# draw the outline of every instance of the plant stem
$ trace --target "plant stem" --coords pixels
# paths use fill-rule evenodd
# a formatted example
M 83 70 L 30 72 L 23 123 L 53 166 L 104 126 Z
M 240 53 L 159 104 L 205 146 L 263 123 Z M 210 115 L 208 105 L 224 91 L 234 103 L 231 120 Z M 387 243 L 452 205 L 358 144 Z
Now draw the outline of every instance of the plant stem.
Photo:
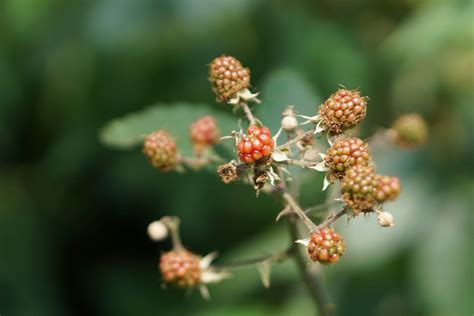
M 347 208 L 345 205 L 341 210 L 336 213 L 331 214 L 323 223 L 318 226 L 319 229 L 325 228 L 331 225 L 341 217 L 347 213 Z
M 170 237 L 172 242 L 173 248 L 176 251 L 181 251 L 185 249 L 183 245 L 182 244 L 180 235 L 179 230 L 180 221 L 178 217 L 170 216 L 166 216 L 161 219 L 161 220 L 167 227 L 170 233 Z
M 316 205 L 305 209 L 304 212 L 307 214 L 312 212 L 316 212 L 326 210 L 332 206 L 337 204 L 342 203 L 339 201 L 333 201 L 329 202 L 326 202 L 322 204 Z
M 249 121 L 250 125 L 254 125 L 258 122 L 257 121 L 255 117 L 251 111 L 249 107 L 246 103 L 242 102 L 241 101 L 240 105 L 245 113 L 247 118 Z
M 305 138 L 314 134 L 315 130 L 316 129 L 310 129 L 304 133 L 294 138 L 283 144 L 276 147 L 276 149 L 280 149 L 292 146 L 292 145 Z
M 217 265 L 213 265 L 214 268 L 219 269 L 228 270 L 232 270 L 249 267 L 264 262 L 280 262 L 290 257 L 294 253 L 296 248 L 292 246 L 285 250 L 270 255 L 233 262 L 227 264 Z
M 307 261 L 307 256 L 298 249 L 296 249 L 293 256 L 297 265 L 303 280 L 306 285 L 315 304 L 317 308 L 319 316 L 330 316 L 334 314 L 333 311 L 332 304 L 328 303 L 327 295 L 324 289 L 320 275 L 317 271 L 310 270 Z M 289 227 L 291 242 L 300 238 L 298 233 L 298 229 L 297 222 L 293 219 L 290 218 L 289 222 Z
M 288 204 L 303 222 L 311 232 L 316 231 L 319 227 L 312 222 L 312 221 L 301 208 L 294 199 L 288 192 L 284 192 L 283 194 L 283 198 L 285 199 Z

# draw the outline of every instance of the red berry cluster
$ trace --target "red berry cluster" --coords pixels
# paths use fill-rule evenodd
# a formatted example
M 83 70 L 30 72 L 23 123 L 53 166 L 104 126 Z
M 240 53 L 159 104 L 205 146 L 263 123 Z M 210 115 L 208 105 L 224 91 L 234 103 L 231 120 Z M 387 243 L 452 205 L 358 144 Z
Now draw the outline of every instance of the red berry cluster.
M 322 264 L 327 264 L 336 263 L 344 253 L 346 249 L 346 246 L 343 238 L 331 228 L 325 228 L 311 235 L 309 243 L 307 247 L 307 251 L 312 261 L 316 262 L 320 262 Z
M 209 80 L 212 85 L 212 89 L 216 94 L 218 102 L 222 102 L 227 101 L 232 98 L 235 94 L 249 87 L 250 85 L 250 71 L 248 68 L 244 68 L 238 60 L 231 56 L 224 56 L 215 58 L 211 63 L 209 69 Z
M 326 130 L 332 135 L 341 134 L 344 130 L 352 128 L 365 118 L 367 102 L 365 97 L 361 97 L 359 91 L 353 90 L 339 89 L 336 93 L 332 94 L 319 108 L 319 115 Z
M 372 207 L 376 205 L 376 203 L 382 203 L 387 201 L 397 199 L 401 189 L 399 179 L 396 177 L 385 176 L 376 174 L 374 169 L 372 167 L 364 166 L 354 166 L 347 170 L 346 174 L 341 183 L 342 193 L 342 197 L 345 203 L 357 214 L 361 212 L 368 212 L 372 211 Z
M 327 150 L 327 154 L 325 158 L 326 166 L 330 169 L 330 173 L 333 179 L 331 180 L 342 179 L 347 169 L 355 165 L 359 165 L 368 166 L 371 160 L 367 144 L 359 138 L 353 137 L 337 139 L 331 147 Z
M 401 190 L 400 181 L 398 177 L 394 177 L 382 175 L 377 175 L 377 180 L 378 184 L 375 191 L 375 197 L 379 203 L 391 200 L 395 200 L 398 196 Z
M 151 164 L 156 168 L 162 171 L 168 171 L 172 169 L 176 166 L 177 162 L 177 153 L 176 144 L 174 140 L 167 132 L 162 130 L 159 130 L 150 134 L 145 138 L 143 148 L 143 152 L 149 159 Z
M 247 164 L 251 164 L 264 158 L 270 156 L 273 150 L 274 146 L 274 141 L 271 136 L 270 130 L 266 127 L 259 127 L 255 125 L 251 125 L 247 130 L 247 136 L 244 136 L 243 138 L 237 146 L 239 159 Z
M 219 140 L 220 132 L 215 119 L 211 116 L 205 116 L 200 118 L 191 124 L 190 131 L 192 141 L 196 144 L 203 145 L 211 145 L 216 144 Z
M 187 250 L 181 250 L 179 251 L 170 251 L 163 254 L 160 259 L 159 267 L 164 281 L 171 284 L 184 288 L 196 286 L 200 283 L 201 271 L 199 264 L 200 262 L 200 258 Z

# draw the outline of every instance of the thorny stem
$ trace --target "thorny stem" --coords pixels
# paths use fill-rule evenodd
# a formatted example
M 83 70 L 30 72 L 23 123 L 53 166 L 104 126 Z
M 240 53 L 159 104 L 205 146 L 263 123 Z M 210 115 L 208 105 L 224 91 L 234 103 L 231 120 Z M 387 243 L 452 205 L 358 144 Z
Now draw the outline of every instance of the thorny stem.
M 348 209 L 347 206 L 344 206 L 341 210 L 337 212 L 332 214 L 322 223 L 318 226 L 318 230 L 319 229 L 325 228 L 331 225 L 341 217 L 346 214 Z
M 313 299 L 318 310 L 318 315 L 323 316 L 329 316 L 333 315 L 333 311 L 332 304 L 328 303 L 328 300 L 326 292 L 323 286 L 321 278 L 318 272 L 313 270 L 310 270 L 307 264 L 307 256 L 298 249 L 294 253 L 294 258 L 300 271 L 303 280 L 310 292 L 312 299 Z M 289 222 L 289 226 L 291 242 L 293 242 L 299 238 L 297 222 L 293 219 L 290 218 Z
M 281 149 L 289 147 L 307 137 L 310 136 L 314 135 L 315 129 L 310 129 L 304 133 L 300 135 L 299 135 L 285 143 L 276 147 L 276 149 Z
M 295 217 L 290 217 L 288 221 L 290 236 L 290 243 L 295 250 L 293 253 L 293 257 L 297 265 L 303 280 L 307 287 L 318 311 L 318 316 L 332 316 L 332 311 L 331 306 L 328 302 L 327 296 L 319 274 L 317 271 L 311 270 L 307 264 L 307 256 L 297 247 L 296 240 L 300 239 L 298 232 L 298 223 Z M 301 211 L 301 214 L 307 217 L 306 215 L 294 200 L 289 193 L 288 187 L 282 172 L 279 168 L 279 172 L 284 191 L 283 196 L 291 199 L 287 202 L 291 205 L 293 204 L 292 208 L 295 209 L 295 207 Z M 308 220 L 315 226 L 310 219 Z
M 319 274 L 309 269 L 306 262 L 307 258 L 299 249 L 294 241 L 299 240 L 298 227 L 298 223 L 294 217 L 289 217 L 289 225 L 291 240 L 291 244 L 283 258 L 278 254 L 260 258 L 252 259 L 242 262 L 238 266 L 245 266 L 257 264 L 269 260 L 280 260 L 291 253 L 297 264 L 303 279 L 308 288 L 318 310 L 320 316 L 330 316 L 334 313 L 329 303 Z M 282 196 L 295 213 L 303 222 L 311 232 L 320 229 L 306 214 L 291 195 L 288 188 L 281 168 L 277 168 L 280 176 L 283 188 Z M 287 148 L 307 137 L 314 135 L 315 129 L 310 129 L 304 133 L 290 140 L 284 144 L 277 147 L 277 149 Z M 247 104 L 241 103 L 242 108 L 251 124 L 256 124 L 257 121 Z M 331 223 L 339 218 L 341 216 L 330 218 L 325 222 Z M 292 164 L 298 164 L 297 162 Z
M 330 201 L 332 202 L 328 202 L 310 207 L 305 209 L 304 212 L 307 214 L 312 212 L 316 212 L 326 210 L 330 207 L 339 203 L 341 202 L 339 201 Z
M 240 261 L 232 262 L 227 264 L 217 265 L 212 266 L 217 269 L 228 270 L 233 270 L 247 267 L 256 265 L 260 263 L 267 262 L 280 262 L 292 256 L 296 249 L 293 245 L 285 250 L 266 256 L 258 257 Z
M 241 101 L 240 105 L 245 113 L 247 118 L 249 121 L 250 125 L 254 125 L 258 122 L 257 121 L 255 117 L 251 111 L 249 107 L 246 103 L 242 102 Z
M 316 231 L 319 227 L 312 222 L 312 221 L 301 208 L 291 195 L 287 192 L 283 192 L 283 197 L 293 210 L 303 222 L 311 232 Z

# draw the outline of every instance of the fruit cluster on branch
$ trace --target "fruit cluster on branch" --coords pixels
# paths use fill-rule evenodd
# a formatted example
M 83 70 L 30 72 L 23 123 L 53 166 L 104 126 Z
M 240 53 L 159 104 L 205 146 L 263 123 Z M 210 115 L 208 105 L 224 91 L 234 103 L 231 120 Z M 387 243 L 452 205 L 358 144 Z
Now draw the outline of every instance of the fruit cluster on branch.
M 390 213 L 382 211 L 383 203 L 397 199 L 401 189 L 399 178 L 377 174 L 367 142 L 355 136 L 354 129 L 365 119 L 369 100 L 358 91 L 344 88 L 338 89 L 309 116 L 301 115 L 290 104 L 282 114 L 281 129 L 274 134 L 253 114 L 251 105 L 258 104 L 257 94 L 250 91 L 250 70 L 244 67 L 235 57 L 221 56 L 214 59 L 209 66 L 209 80 L 218 102 L 230 104 L 235 108 L 240 108 L 250 124 L 244 133 L 236 129 L 230 136 L 221 137 L 217 122 L 211 115 L 200 118 L 190 125 L 190 138 L 195 147 L 195 156 L 186 158 L 179 153 L 176 143 L 168 133 L 162 130 L 155 131 L 145 138 L 143 151 L 155 168 L 161 171 L 180 170 L 187 168 L 196 169 L 223 159 L 212 150 L 213 146 L 230 138 L 235 146 L 235 159 L 217 166 L 217 172 L 223 183 L 228 184 L 239 180 L 253 186 L 256 190 L 280 195 L 285 208 L 278 215 L 277 220 L 286 215 L 290 222 L 301 222 L 308 228 L 307 238 L 300 239 L 287 250 L 260 260 L 249 260 L 253 265 L 263 263 L 269 264 L 296 255 L 293 250 L 297 243 L 305 245 L 308 259 L 325 265 L 338 262 L 346 251 L 346 244 L 342 236 L 332 228 L 332 224 L 344 215 L 351 217 L 361 214 L 377 213 L 377 223 L 384 227 L 393 227 L 393 217 Z M 211 260 L 200 257 L 183 248 L 179 238 L 177 220 L 166 217 L 151 224 L 148 231 L 152 239 L 158 241 L 170 236 L 174 245 L 172 250 L 163 254 L 159 265 L 165 283 L 174 284 L 180 287 L 200 287 L 203 292 L 206 284 L 219 281 L 229 276 L 230 267 L 216 269 L 210 264 Z M 340 181 L 340 195 L 335 197 L 344 204 L 338 213 L 327 213 L 326 221 L 315 223 L 292 194 L 291 170 L 290 166 L 296 166 L 312 172 L 327 172 L 323 189 Z M 412 148 L 425 142 L 427 131 L 425 122 L 418 115 L 409 115 L 400 118 L 385 134 L 384 142 Z M 285 143 L 277 144 L 282 133 L 285 137 Z M 327 151 L 318 151 L 328 141 Z M 311 128 L 305 129 L 301 126 L 311 123 Z M 303 123 L 298 118 L 305 118 Z

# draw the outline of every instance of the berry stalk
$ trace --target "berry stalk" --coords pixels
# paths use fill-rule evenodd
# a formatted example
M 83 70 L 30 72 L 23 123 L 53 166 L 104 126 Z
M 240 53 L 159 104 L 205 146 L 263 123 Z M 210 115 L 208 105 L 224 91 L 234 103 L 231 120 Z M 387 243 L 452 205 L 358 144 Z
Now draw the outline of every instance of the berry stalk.
M 257 120 L 255 117 L 247 104 L 243 102 L 241 102 L 240 105 L 242 108 L 250 124 L 251 125 L 255 125 L 257 124 Z

